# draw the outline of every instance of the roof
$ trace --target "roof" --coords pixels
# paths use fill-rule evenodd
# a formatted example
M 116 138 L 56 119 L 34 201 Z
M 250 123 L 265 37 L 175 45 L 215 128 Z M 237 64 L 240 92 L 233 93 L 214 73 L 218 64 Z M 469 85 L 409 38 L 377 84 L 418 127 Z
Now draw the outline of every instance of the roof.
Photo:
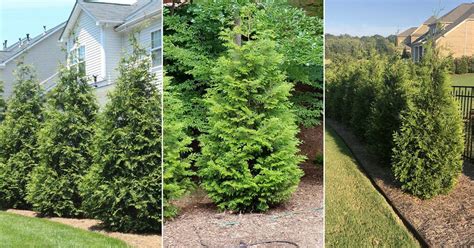
M 85 12 L 93 18 L 98 24 L 103 23 L 109 23 L 117 27 L 127 22 L 139 13 L 145 12 L 150 13 L 158 12 L 161 8 L 161 0 L 138 0 L 132 4 L 113 3 L 107 2 L 101 2 L 82 0 L 76 0 L 76 3 L 69 17 L 64 31 L 61 35 L 61 40 L 64 34 L 71 30 L 81 11 Z
M 412 27 L 408 29 L 397 35 L 400 37 L 406 37 L 412 34 L 417 28 L 418 27 Z
M 32 38 L 28 41 L 26 37 L 9 46 L 5 49 L 0 51 L 0 64 L 4 64 L 17 57 L 46 38 L 53 34 L 58 32 L 62 32 L 63 29 L 67 22 L 64 22 L 52 28 L 37 36 Z
M 437 19 L 436 18 L 435 16 L 433 16 L 429 17 L 425 22 L 424 20 L 423 24 L 428 25 L 435 23 Z
M 474 19 L 474 3 L 465 3 L 460 5 L 446 14 L 432 22 L 430 25 L 437 23 L 445 24 L 443 28 L 440 33 L 436 34 L 432 39 L 436 40 L 454 29 L 463 22 L 468 19 Z M 419 37 L 414 43 L 425 43 L 429 36 L 429 32 L 426 33 Z

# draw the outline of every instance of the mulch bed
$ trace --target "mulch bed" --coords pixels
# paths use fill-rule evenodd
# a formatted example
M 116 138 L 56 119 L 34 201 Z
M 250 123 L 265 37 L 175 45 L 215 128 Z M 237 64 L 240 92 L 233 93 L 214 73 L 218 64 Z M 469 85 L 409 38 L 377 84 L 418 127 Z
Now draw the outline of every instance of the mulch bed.
M 136 234 L 115 232 L 107 231 L 101 227 L 101 222 L 97 220 L 91 219 L 62 218 L 58 217 L 47 217 L 48 220 L 60 223 L 85 230 L 97 232 L 107 236 L 121 240 L 131 247 L 138 248 L 152 248 L 161 247 L 161 236 L 156 234 Z M 7 212 L 16 214 L 28 217 L 38 217 L 37 213 L 33 211 L 28 210 L 8 209 Z
M 316 155 L 323 151 L 323 133 L 322 125 L 314 128 L 303 128 L 298 136 L 305 141 L 300 147 L 302 151 L 309 159 L 300 167 L 305 171 L 305 175 L 302 179 L 298 188 L 291 200 L 265 213 L 238 214 L 234 213 L 219 212 L 203 191 L 199 190 L 175 203 L 181 208 L 180 214 L 177 218 L 165 222 L 164 229 L 164 247 L 304 247 L 323 247 L 323 227 L 324 223 L 323 216 L 324 212 L 323 205 L 323 166 L 311 164 Z
M 463 173 L 460 177 L 455 189 L 447 195 L 438 196 L 428 200 L 421 200 L 413 196 L 403 192 L 397 184 L 389 168 L 380 165 L 376 157 L 368 152 L 366 146 L 357 139 L 350 129 L 332 120 L 326 119 L 328 126 L 335 130 L 338 134 L 345 142 L 364 169 L 389 200 L 394 208 L 399 212 L 430 246 L 437 247 L 474 247 L 474 165 L 469 163 L 465 163 Z

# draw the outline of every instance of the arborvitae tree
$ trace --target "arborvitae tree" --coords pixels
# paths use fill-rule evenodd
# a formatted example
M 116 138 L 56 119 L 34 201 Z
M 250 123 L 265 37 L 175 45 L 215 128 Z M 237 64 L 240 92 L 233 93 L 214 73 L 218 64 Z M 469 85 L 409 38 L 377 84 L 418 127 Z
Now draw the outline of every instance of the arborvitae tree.
M 40 164 L 33 171 L 28 187 L 28 201 L 33 205 L 33 209 L 44 215 L 53 216 L 78 216 L 82 214 L 81 208 L 82 200 L 80 196 L 78 187 L 80 180 L 92 163 L 91 147 L 95 121 L 98 108 L 91 86 L 87 82 L 86 78 L 74 68 L 62 68 L 60 72 L 59 81 L 55 88 L 49 93 L 45 110 L 45 122 L 38 135 Z
M 4 119 L 4 116 L 6 108 L 6 105 L 3 94 L 4 94 L 3 83 L 3 81 L 0 81 L 0 121 L 1 123 Z
M 368 114 L 376 95 L 379 94 L 380 88 L 383 83 L 385 70 L 388 60 L 378 55 L 370 57 L 363 67 L 360 68 L 354 79 L 354 84 L 351 86 L 354 94 L 349 114 L 351 116 L 350 125 L 356 135 L 363 140 L 366 138 L 365 135 L 369 125 Z
M 191 169 L 191 149 L 189 146 L 191 143 L 191 138 L 185 132 L 185 125 L 183 115 L 183 106 L 181 102 L 167 83 L 169 78 L 165 77 L 164 106 L 164 115 L 163 119 L 164 125 L 164 139 L 163 143 L 164 147 L 164 173 L 163 177 L 164 183 L 163 187 L 164 193 L 163 205 L 165 218 L 173 217 L 178 213 L 178 209 L 169 202 L 172 200 L 177 199 L 185 194 L 193 185 L 190 178 L 194 174 Z
M 94 165 L 84 179 L 81 187 L 81 191 L 84 198 L 84 207 L 91 216 L 100 219 L 108 228 L 127 232 L 142 231 L 161 231 L 161 212 L 162 182 L 161 152 L 162 148 L 161 105 L 160 92 L 158 88 L 156 75 L 150 71 L 151 65 L 145 51 L 138 47 L 136 39 L 132 38 L 133 52 L 130 56 L 122 59 L 119 66 L 120 75 L 117 79 L 116 88 L 109 96 L 110 100 L 99 118 L 97 134 L 95 138 Z
M 370 113 L 368 113 L 368 127 L 366 131 L 367 142 L 373 152 L 379 156 L 387 165 L 390 164 L 390 159 L 392 154 L 393 142 L 393 136 L 394 132 L 398 131 L 400 126 L 400 112 L 406 109 L 408 102 L 418 87 L 414 84 L 412 75 L 410 71 L 409 67 L 414 65 L 408 61 L 399 59 L 386 67 L 384 80 L 379 92 L 375 97 Z
M 5 118 L 0 127 L 0 208 L 28 208 L 29 206 L 26 201 L 26 186 L 32 170 L 38 164 L 38 159 L 36 151 L 37 147 L 37 132 L 43 119 L 42 114 L 42 106 L 43 102 L 42 93 L 39 84 L 32 67 L 20 63 L 16 72 L 16 80 L 13 94 L 9 100 Z
M 446 193 L 453 188 L 462 170 L 462 155 L 464 143 L 463 134 L 463 125 L 458 104 L 450 93 L 450 84 L 446 60 L 441 58 L 438 51 L 433 49 L 427 44 L 419 70 L 420 92 L 414 96 L 412 104 L 408 104 L 408 108 L 401 113 L 401 128 L 394 136 L 393 162 L 392 166 L 395 177 L 402 185 L 403 189 L 420 198 L 430 198 L 439 194 Z
M 266 38 L 248 41 L 241 47 L 234 44 L 230 35 L 227 44 L 229 48 L 227 56 L 221 57 L 213 71 L 215 84 L 210 90 L 206 98 L 209 111 L 209 130 L 202 138 L 202 156 L 199 162 L 199 172 L 203 187 L 219 208 L 238 211 L 264 211 L 273 205 L 278 204 L 288 199 L 295 190 L 302 175 L 298 165 L 303 159 L 298 154 L 297 128 L 294 115 L 291 111 L 289 97 L 292 86 L 285 81 L 285 76 L 280 69 L 283 57 L 275 52 L 275 43 Z

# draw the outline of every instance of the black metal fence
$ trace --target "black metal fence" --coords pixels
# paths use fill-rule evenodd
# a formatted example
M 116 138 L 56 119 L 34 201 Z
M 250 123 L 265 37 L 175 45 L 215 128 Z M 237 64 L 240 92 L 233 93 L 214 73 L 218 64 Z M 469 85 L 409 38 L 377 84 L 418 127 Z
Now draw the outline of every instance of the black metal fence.
M 461 110 L 464 123 L 465 145 L 464 155 L 463 153 L 464 158 L 470 160 L 474 160 L 474 127 L 473 129 L 474 121 L 474 111 L 473 107 L 474 99 L 474 86 L 453 86 L 452 94 L 459 102 L 461 106 Z

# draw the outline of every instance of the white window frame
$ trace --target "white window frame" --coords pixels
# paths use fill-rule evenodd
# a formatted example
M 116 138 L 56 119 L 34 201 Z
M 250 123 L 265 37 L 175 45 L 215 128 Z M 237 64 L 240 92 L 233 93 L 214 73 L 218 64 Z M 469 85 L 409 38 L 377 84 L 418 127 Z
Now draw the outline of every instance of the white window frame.
M 70 68 L 75 67 L 78 72 L 80 71 L 80 66 L 83 65 L 84 75 L 86 72 L 86 64 L 85 53 L 86 53 L 84 44 L 80 46 L 76 46 L 72 49 L 70 51 L 68 57 L 68 63 Z M 82 59 L 81 56 L 81 50 L 83 51 L 82 55 Z
M 152 62 L 152 68 L 157 68 L 162 66 L 163 60 L 163 42 L 162 31 L 161 29 L 157 29 L 150 32 L 151 43 L 150 46 L 150 55 Z M 158 54 L 159 58 L 157 58 L 160 63 L 155 65 L 153 63 L 153 54 L 156 52 Z M 153 38 L 154 33 L 158 33 L 158 37 L 159 43 L 157 46 L 155 46 Z M 160 51 L 161 49 L 161 53 Z

